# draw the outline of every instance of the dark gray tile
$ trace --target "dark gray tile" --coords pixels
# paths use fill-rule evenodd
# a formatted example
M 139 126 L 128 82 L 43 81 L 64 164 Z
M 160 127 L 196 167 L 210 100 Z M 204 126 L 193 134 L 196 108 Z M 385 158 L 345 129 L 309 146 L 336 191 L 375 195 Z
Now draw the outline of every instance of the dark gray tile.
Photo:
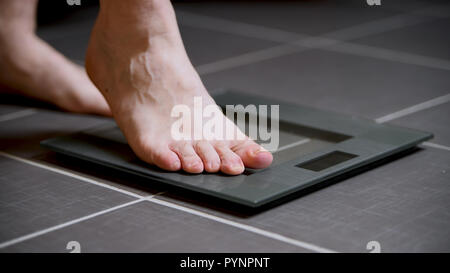
M 3 242 L 69 221 L 105 209 L 131 201 L 133 197 L 81 181 L 40 168 L 6 158 L 0 155 L 0 182 L 1 186 L 0 197 L 0 241 Z
M 61 135 L 72 133 L 102 124 L 109 121 L 109 119 L 90 115 L 81 115 L 55 111 L 40 110 L 35 114 L 31 115 L 3 122 L 0 123 L 0 149 L 4 151 L 13 153 L 20 156 L 31 157 L 35 156 L 46 151 L 46 150 L 40 147 L 39 142 L 45 139 Z
M 122 189 L 129 192 L 132 192 L 141 196 L 147 196 L 167 190 L 164 187 L 153 180 L 149 178 L 144 178 L 136 175 L 132 175 L 106 167 L 89 162 L 63 155 L 52 152 L 46 152 L 33 158 L 33 160 L 54 166 L 95 180 L 96 181 Z
M 450 27 L 450 18 L 445 18 L 443 19 L 438 19 L 428 22 L 379 34 L 366 37 L 352 41 L 352 42 L 372 46 L 380 47 L 404 52 L 445 59 L 450 59 L 450 35 L 447 34 Z
M 91 30 L 95 22 L 98 10 L 98 7 L 94 6 L 90 6 L 71 13 L 56 22 L 38 27 L 37 32 L 38 36 L 47 42 L 57 50 L 69 58 L 78 61 L 84 60 L 87 47 L 90 36 Z
M 79 31 L 73 32 L 64 37 L 57 38 L 55 39 L 47 40 L 48 43 L 58 51 L 68 58 L 72 60 L 76 60 L 78 62 L 84 61 L 87 48 L 89 40 L 90 32 L 90 28 L 88 28 L 82 33 L 78 33 Z
M 312 106 L 333 111 L 372 118 L 376 118 L 442 95 L 447 93 L 450 85 L 449 72 L 441 70 L 365 57 L 321 50 L 305 50 L 307 51 L 292 54 L 203 76 L 204 83 L 210 90 L 222 87 L 231 87 L 242 91 L 274 98 L 294 103 Z
M 401 118 L 393 120 L 391 123 L 402 126 L 430 132 L 434 134 L 434 139 L 431 140 L 432 142 L 443 145 L 450 146 L 450 103 L 446 103 L 444 104 L 411 114 Z
M 369 7 L 364 0 L 351 3 L 347 1 L 236 1 L 202 1 L 179 3 L 175 4 L 176 9 L 204 15 L 275 28 L 298 33 L 317 35 L 379 19 L 384 18 L 398 14 L 399 12 L 392 9 L 382 7 Z
M 450 221 L 450 216 L 448 208 L 441 208 L 417 217 L 409 224 L 410 228 L 404 230 L 401 228 L 390 230 L 374 238 L 382 243 L 382 248 L 391 249 L 389 248 L 395 249 L 397 244 L 403 245 L 402 252 L 442 252 L 447 253 L 449 252 L 450 238 L 450 230 L 447 225 Z
M 188 54 L 194 66 L 204 64 L 239 55 L 249 52 L 271 47 L 276 45 L 275 43 L 266 41 L 229 34 L 221 33 L 209 30 L 195 28 L 180 25 L 181 34 Z
M 94 24 L 99 8 L 98 6 L 84 6 L 80 9 L 74 10 L 69 10 L 60 18 L 53 20 L 48 20 L 49 22 L 39 25 L 36 31 L 37 35 L 43 39 L 47 41 L 57 40 L 64 39 L 71 36 L 85 35 L 88 37 L 91 29 Z
M 169 193 L 157 197 L 170 201 L 257 227 L 338 251 L 367 252 L 366 245 L 369 241 L 378 240 L 384 252 L 413 251 L 450 251 L 449 237 L 450 221 L 448 210 L 450 203 L 450 152 L 429 148 L 419 151 L 347 179 L 338 183 L 255 215 L 239 216 L 239 212 L 227 211 L 219 205 L 199 199 L 192 200 L 176 193 Z M 405 234 L 399 238 L 395 236 Z M 408 241 L 406 235 L 411 236 Z
M 156 204 L 145 201 L 76 224 L 12 246 L 1 251 L 8 252 L 68 252 L 65 248 L 68 241 L 78 241 L 81 246 L 81 252 L 303 252 L 303 249 L 214 221 Z

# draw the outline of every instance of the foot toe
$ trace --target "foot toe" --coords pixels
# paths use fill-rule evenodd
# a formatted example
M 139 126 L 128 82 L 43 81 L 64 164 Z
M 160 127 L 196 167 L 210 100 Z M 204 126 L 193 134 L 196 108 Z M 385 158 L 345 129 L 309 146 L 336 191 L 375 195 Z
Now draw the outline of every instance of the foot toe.
M 200 141 L 195 144 L 195 149 L 197 153 L 202 160 L 205 171 L 210 172 L 218 172 L 220 169 L 220 160 L 219 156 L 214 148 L 209 142 L 205 141 Z
M 174 146 L 172 150 L 177 154 L 181 162 L 182 168 L 185 171 L 191 173 L 199 173 L 203 172 L 204 167 L 201 158 L 198 156 L 190 142 L 181 142 L 183 143 L 178 143 Z
M 161 168 L 165 170 L 172 171 L 177 171 L 181 169 L 181 163 L 176 153 L 175 153 L 168 148 L 155 152 L 153 152 L 152 156 L 152 160 L 154 164 Z
M 252 140 L 247 140 L 233 147 L 232 149 L 242 160 L 245 166 L 249 168 L 259 169 L 268 167 L 272 162 L 273 158 L 272 154 L 263 148 Z
M 236 154 L 228 147 L 220 144 L 215 146 L 215 148 L 219 157 L 221 161 L 221 165 L 220 170 L 224 173 L 232 175 L 236 175 L 240 174 L 245 170 L 244 165 L 240 157 Z
M 170 150 L 167 145 L 163 145 L 155 147 L 148 145 L 142 144 L 135 148 L 131 145 L 133 149 L 140 158 L 148 163 L 153 164 L 165 170 L 170 171 L 176 171 L 181 169 L 181 163 L 176 153 Z

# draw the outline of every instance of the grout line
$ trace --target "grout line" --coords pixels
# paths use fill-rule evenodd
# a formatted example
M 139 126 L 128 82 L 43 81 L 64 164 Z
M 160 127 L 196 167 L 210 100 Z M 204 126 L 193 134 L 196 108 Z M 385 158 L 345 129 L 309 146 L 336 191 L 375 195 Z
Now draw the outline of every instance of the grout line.
M 446 103 L 450 102 L 450 92 L 449 94 L 426 101 L 401 110 L 384 116 L 374 120 L 378 123 L 383 123 L 402 117 L 424 110 Z M 450 147 L 445 146 L 443 145 L 430 142 L 423 142 L 422 145 L 429 147 L 443 150 L 450 151 Z
M 410 13 L 399 14 L 359 24 L 358 25 L 336 30 L 322 35 L 320 36 L 342 40 L 353 40 L 368 36 L 385 32 L 386 30 L 390 30 L 402 28 L 411 26 L 430 21 L 435 20 L 435 18 L 425 17 L 421 17 L 415 16 Z
M 32 109 L 27 109 L 21 110 L 11 113 L 5 114 L 0 116 L 0 122 L 8 121 L 11 120 L 15 119 L 20 118 L 34 114 L 37 112 L 35 109 L 31 108 Z
M 187 26 L 202 29 L 211 30 L 213 31 L 236 35 L 263 40 L 281 43 L 285 43 L 305 37 L 309 37 L 309 35 L 305 35 L 270 27 L 236 21 L 232 21 L 232 20 L 193 13 L 180 10 L 176 12 L 178 18 L 178 22 L 183 26 Z
M 202 76 L 214 73 L 233 68 L 258 62 L 283 56 L 293 53 L 299 52 L 303 50 L 308 50 L 308 48 L 303 48 L 289 44 L 280 45 L 264 49 L 250 52 L 228 58 L 197 66 L 196 67 L 197 72 Z
M 428 147 L 437 148 L 435 149 L 440 149 L 448 151 L 450 151 L 450 147 L 439 144 L 434 143 L 430 142 L 425 142 L 421 144 Z
M 360 56 L 368 57 L 385 60 L 427 67 L 445 70 L 450 70 L 450 62 L 446 60 L 415 54 L 397 51 L 389 49 L 380 48 L 366 45 L 342 42 L 334 44 L 328 47 L 323 48 L 324 50 L 337 52 Z
M 290 238 L 276 233 L 268 231 L 248 225 L 240 223 L 226 219 L 203 212 L 189 208 L 169 202 L 160 199 L 156 199 L 152 197 L 147 198 L 148 201 L 164 206 L 168 207 L 191 214 L 205 218 L 240 229 L 247 231 L 269 238 L 286 243 L 315 252 L 324 253 L 335 253 L 335 251 L 325 248 L 309 243 Z
M 383 123 L 408 115 L 424 110 L 428 109 L 432 107 L 437 106 L 441 104 L 450 102 L 450 93 L 439 97 L 435 98 L 412 106 L 393 113 L 380 117 L 374 120 L 378 123 Z
M 60 168 L 54 167 L 31 160 L 12 155 L 6 152 L 0 151 L 0 155 L 10 159 L 14 160 L 30 165 L 37 167 L 56 173 L 70 177 L 92 184 L 105 188 L 118 192 L 137 198 L 142 198 L 142 196 L 122 189 L 103 183 L 94 180 L 74 173 L 64 170 Z
M 146 200 L 143 196 L 139 199 L 135 200 L 113 207 L 82 217 L 48 228 L 23 236 L 1 243 L 0 244 L 0 249 L 19 243 L 26 241 L 48 233 L 54 231 L 76 224 L 95 217 L 123 208 L 137 203 Z
M 305 139 L 303 139 L 299 141 L 293 142 L 295 143 L 288 144 L 284 146 L 281 147 L 272 153 L 276 153 L 293 147 L 305 144 L 311 141 L 311 139 L 307 138 Z

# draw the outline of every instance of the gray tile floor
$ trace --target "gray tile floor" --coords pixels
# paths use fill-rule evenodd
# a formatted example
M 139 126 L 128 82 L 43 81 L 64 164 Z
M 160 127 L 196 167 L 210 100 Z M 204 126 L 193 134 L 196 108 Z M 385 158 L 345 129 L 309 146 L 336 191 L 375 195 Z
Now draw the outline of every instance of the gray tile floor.
M 200 198 L 165 189 L 153 183 L 51 153 L 39 147 L 39 140 L 78 131 L 109 122 L 103 118 L 63 113 L 38 103 L 2 97 L 0 108 L 0 252 L 68 252 L 65 245 L 70 241 L 79 241 L 84 252 L 114 251 L 137 252 L 180 251 L 269 252 L 367 252 L 366 243 L 373 240 L 380 241 L 382 252 L 450 252 L 450 131 L 449 127 L 450 91 L 449 30 L 450 6 L 444 1 L 382 1 L 381 7 L 368 7 L 363 0 L 342 1 L 184 1 L 175 3 L 182 34 L 188 52 L 210 91 L 225 87 L 233 87 L 242 91 L 344 113 L 361 116 L 434 133 L 435 138 L 415 152 L 269 210 L 253 215 L 246 215 Z M 70 58 L 82 62 L 97 7 L 93 6 L 73 13 L 66 21 L 43 26 L 38 29 L 38 34 Z

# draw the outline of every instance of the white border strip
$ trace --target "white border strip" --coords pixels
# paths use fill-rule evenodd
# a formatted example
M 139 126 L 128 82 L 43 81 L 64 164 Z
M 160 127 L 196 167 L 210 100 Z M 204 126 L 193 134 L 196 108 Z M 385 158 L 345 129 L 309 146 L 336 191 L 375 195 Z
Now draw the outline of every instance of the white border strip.
M 248 225 L 236 222 L 216 216 L 179 205 L 159 199 L 151 197 L 146 199 L 153 203 L 168 207 L 191 214 L 205 218 L 240 229 L 260 235 L 269 238 L 283 242 L 302 248 L 315 252 L 324 253 L 337 253 L 335 251 L 325 248 L 309 243 L 290 238 L 276 233 L 268 231 Z
M 11 159 L 30 165 L 37 167 L 56 173 L 63 175 L 92 184 L 118 192 L 137 198 L 142 198 L 142 196 L 122 189 L 103 183 L 94 180 L 68 171 L 63 170 L 59 168 L 49 166 L 45 164 L 39 163 L 35 161 L 18 157 L 2 151 L 0 151 L 0 155 L 5 157 Z
M 0 244 L 0 249 L 19 243 L 23 242 L 48 233 L 54 231 L 67 227 L 80 222 L 93 218 L 97 216 L 111 212 L 137 203 L 146 200 L 143 198 L 135 200 L 113 207 L 95 213 L 79 218 L 75 219 L 71 221 L 48 228 L 23 236 L 17 238 Z
M 401 110 L 384 116 L 376 119 L 374 120 L 378 123 L 382 123 L 390 121 L 408 115 L 427 109 L 431 108 L 435 106 L 449 102 L 450 102 L 450 92 L 449 94 L 426 101 Z
M 25 110 L 20 110 L 18 111 L 6 114 L 0 116 L 0 122 L 8 121 L 11 120 L 35 114 L 37 111 L 34 109 L 23 109 Z

